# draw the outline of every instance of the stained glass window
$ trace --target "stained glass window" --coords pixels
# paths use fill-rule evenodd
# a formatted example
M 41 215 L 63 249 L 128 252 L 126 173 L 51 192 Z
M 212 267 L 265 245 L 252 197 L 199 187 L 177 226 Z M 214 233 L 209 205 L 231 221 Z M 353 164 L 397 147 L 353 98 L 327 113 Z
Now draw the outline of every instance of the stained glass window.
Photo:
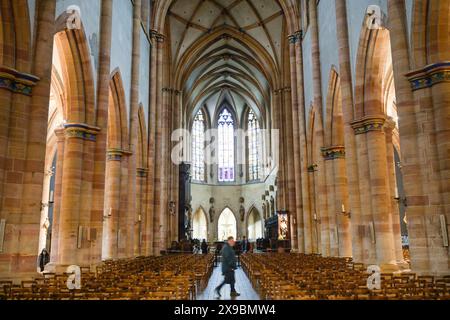
M 194 120 L 192 132 L 192 176 L 193 180 L 201 182 L 205 182 L 205 164 L 204 153 L 205 131 L 205 117 L 201 109 L 197 114 Z
M 235 159 L 234 148 L 234 120 L 232 115 L 229 110 L 225 108 L 220 114 L 218 120 L 218 176 L 219 182 L 231 182 L 235 180 Z
M 248 119 L 248 166 L 249 180 L 252 181 L 258 180 L 260 177 L 260 170 L 261 172 L 260 163 L 260 142 L 261 136 L 259 122 L 256 116 L 252 110 L 250 109 Z

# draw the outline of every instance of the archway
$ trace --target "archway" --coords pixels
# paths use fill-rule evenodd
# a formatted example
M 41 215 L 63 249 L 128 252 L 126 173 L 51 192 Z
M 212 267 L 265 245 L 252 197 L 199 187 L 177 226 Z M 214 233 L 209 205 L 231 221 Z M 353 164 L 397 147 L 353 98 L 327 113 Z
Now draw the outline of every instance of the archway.
M 234 214 L 229 208 L 225 208 L 220 215 L 220 216 L 218 220 L 218 240 L 225 240 L 229 237 L 231 236 L 235 238 L 236 240 L 237 236 L 237 223 L 236 218 Z
M 44 248 L 54 256 L 57 254 L 58 246 L 58 237 L 59 219 L 61 188 L 64 147 L 64 134 L 60 131 L 67 119 L 66 101 L 67 97 L 66 83 L 64 81 L 62 65 L 62 49 L 60 44 L 55 37 L 54 41 L 52 63 L 52 71 L 48 114 L 45 165 L 45 174 L 43 184 L 43 193 L 41 203 L 41 212 L 38 255 Z
M 208 239 L 208 235 L 207 224 L 206 214 L 203 208 L 199 208 L 194 214 L 192 219 L 193 233 L 193 239 L 203 240 L 203 239 L 207 240 Z
M 250 211 L 248 216 L 247 223 L 247 237 L 250 241 L 254 241 L 257 239 L 263 238 L 263 222 L 261 216 L 256 208 L 253 207 Z

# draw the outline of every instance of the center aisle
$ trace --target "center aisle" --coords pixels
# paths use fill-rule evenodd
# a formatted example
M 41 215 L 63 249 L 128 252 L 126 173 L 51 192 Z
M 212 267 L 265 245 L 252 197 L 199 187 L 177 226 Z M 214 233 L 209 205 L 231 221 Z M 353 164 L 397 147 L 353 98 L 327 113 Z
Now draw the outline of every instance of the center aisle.
M 230 285 L 226 285 L 222 288 L 221 293 L 222 296 L 220 300 L 260 300 L 258 293 L 254 290 L 247 276 L 242 269 L 243 268 L 239 268 L 235 271 L 236 283 L 236 291 L 242 295 L 236 298 L 230 298 Z M 216 295 L 214 291 L 217 286 L 223 281 L 223 278 L 220 265 L 214 269 L 214 270 L 207 287 L 203 292 L 198 295 L 197 300 L 215 300 Z

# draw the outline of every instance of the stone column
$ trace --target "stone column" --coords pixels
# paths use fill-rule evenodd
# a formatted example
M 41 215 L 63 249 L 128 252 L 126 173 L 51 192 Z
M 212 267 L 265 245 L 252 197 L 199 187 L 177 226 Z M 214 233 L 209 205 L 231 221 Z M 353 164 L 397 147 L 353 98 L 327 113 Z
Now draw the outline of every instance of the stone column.
M 342 103 L 344 126 L 344 130 L 346 157 L 346 169 L 348 181 L 349 201 L 349 207 L 347 210 L 352 213 L 352 245 L 353 259 L 356 261 L 363 261 L 363 239 L 366 230 L 362 223 L 361 201 L 359 190 L 359 184 L 360 178 L 357 165 L 358 161 L 362 161 L 362 159 L 358 159 L 355 137 L 351 124 L 354 118 L 354 108 L 353 89 L 350 54 L 347 15 L 346 0 L 336 0 L 336 25 L 337 37 L 339 48 L 339 65 L 341 84 Z
M 140 256 L 144 255 L 143 239 L 145 224 L 146 226 L 146 218 L 147 188 L 147 184 L 148 168 L 137 168 L 137 197 L 136 195 L 137 203 L 137 211 L 138 215 L 135 230 L 136 237 L 135 238 L 135 256 Z
M 145 32 L 148 32 L 149 30 L 149 24 L 150 6 L 150 0 L 142 0 L 141 9 L 141 18 Z
M 121 212 L 120 207 L 122 179 L 122 158 L 124 154 L 121 150 L 110 149 L 107 153 L 106 177 L 105 184 L 105 197 L 103 217 L 103 233 L 102 256 L 102 260 L 114 259 L 118 259 L 118 248 L 119 244 L 118 234 L 120 226 L 120 216 Z
M 395 163 L 394 159 L 393 132 L 396 126 L 395 122 L 391 119 L 387 119 L 384 130 L 386 139 L 387 161 L 387 166 L 389 189 L 389 194 L 388 199 L 390 199 L 390 211 L 392 216 L 393 236 L 393 243 L 394 241 L 396 259 L 397 263 L 404 263 L 403 253 L 401 239 L 401 229 L 400 220 L 399 205 L 398 200 L 395 199 L 396 189 L 396 184 Z
M 415 98 L 406 74 L 410 72 L 412 63 L 410 56 L 408 33 L 406 28 L 407 22 L 405 15 L 405 5 L 403 1 L 395 0 L 388 0 L 389 25 L 392 55 L 394 78 L 396 93 L 397 112 L 400 119 L 399 124 L 400 139 L 402 146 L 401 153 L 405 192 L 408 200 L 408 207 L 406 213 L 408 221 L 408 230 L 410 243 L 411 267 L 414 271 L 428 273 L 430 269 L 430 259 L 427 246 L 427 233 L 433 233 L 428 229 L 425 217 L 427 212 L 426 208 L 429 200 L 425 191 L 428 187 L 426 181 L 426 172 L 422 166 L 427 159 L 422 160 L 422 149 L 418 146 L 424 146 L 427 139 L 423 134 L 421 119 L 425 118 L 421 114 L 419 105 Z
M 153 246 L 154 254 L 159 255 L 162 248 L 162 243 L 164 240 L 162 237 L 163 225 L 163 221 L 161 216 L 162 212 L 161 195 L 162 190 L 161 175 L 161 167 L 164 160 L 162 140 L 163 134 L 163 112 L 162 108 L 163 102 L 163 72 L 164 38 L 160 36 L 157 45 L 158 47 L 156 51 L 158 68 L 156 78 L 156 94 L 155 115 L 156 119 L 155 148 L 154 182 L 153 195 L 154 224 Z
M 76 124 L 72 123 L 65 125 L 65 137 L 63 175 L 61 199 L 60 221 L 59 230 L 58 258 L 56 262 L 57 267 L 56 271 L 73 264 L 81 266 L 88 266 L 90 261 L 89 253 L 90 247 L 88 236 L 90 224 L 90 212 L 86 214 L 83 209 L 88 199 L 82 196 L 85 188 L 89 188 L 89 183 L 85 180 L 86 176 L 85 169 L 86 159 L 87 153 L 92 153 L 91 146 L 95 141 L 99 129 L 85 124 Z
M 330 255 L 334 257 L 338 257 L 340 255 L 339 250 L 339 236 L 337 231 L 339 230 L 338 226 L 337 215 L 339 211 L 336 212 L 336 208 L 335 206 L 336 202 L 335 197 L 335 180 L 333 166 L 333 162 L 331 158 L 330 152 L 333 151 L 328 148 L 324 148 L 322 152 L 324 159 L 324 169 L 326 178 L 327 196 L 327 209 L 328 213 L 325 219 L 328 220 L 329 229 L 330 247 Z M 322 223 L 324 223 L 324 217 L 322 217 Z
M 310 16 L 311 49 L 312 59 L 312 69 L 313 83 L 314 101 L 314 105 L 320 113 L 320 119 L 322 119 L 323 109 L 322 91 L 321 74 L 320 52 L 319 39 L 319 30 L 317 12 L 317 3 L 312 0 L 309 6 Z M 315 253 L 317 249 L 315 244 L 313 244 L 313 250 Z M 322 144 L 317 145 L 321 146 Z M 313 146 L 309 146 L 310 148 Z
M 293 216 L 298 217 L 302 212 L 302 191 L 301 168 L 300 140 L 299 123 L 298 121 L 299 117 L 299 105 L 297 85 L 296 50 L 295 45 L 302 40 L 301 39 L 298 34 L 289 36 L 289 45 L 290 67 L 291 80 L 292 112 L 291 118 L 292 124 L 292 133 L 293 137 L 292 143 L 293 143 L 291 156 L 288 156 L 287 162 L 291 158 L 293 158 L 293 167 L 294 167 L 292 179 L 294 179 L 295 193 L 295 211 L 289 213 Z M 303 245 L 298 244 L 294 247 L 302 247 Z M 287 127 L 288 131 L 291 127 L 291 125 Z
M 326 149 L 324 153 L 325 158 L 332 163 L 333 171 L 333 183 L 334 203 L 332 206 L 333 213 L 336 218 L 337 215 L 336 226 L 338 226 L 339 246 L 339 255 L 342 257 L 352 257 L 351 217 L 351 212 L 348 214 L 342 212 L 342 204 L 346 210 L 349 209 L 348 198 L 347 180 L 345 158 L 345 146 L 333 146 Z
M 64 151 L 65 137 L 63 129 L 58 129 L 54 131 L 57 138 L 57 157 L 55 173 L 55 180 L 54 199 L 53 214 L 52 237 L 51 243 L 50 258 L 50 263 L 53 263 L 57 261 L 58 252 L 59 250 L 58 246 L 59 242 L 59 228 L 60 220 L 61 200 L 62 188 L 64 160 Z
M 304 99 L 303 65 L 302 40 L 302 31 L 298 31 L 294 33 L 293 38 L 295 49 L 295 53 L 296 87 L 298 99 L 298 112 L 299 134 L 301 186 L 302 201 L 301 210 L 302 217 L 300 220 L 302 223 L 296 227 L 302 228 L 304 252 L 309 253 L 313 252 L 312 245 L 312 229 L 311 202 L 309 190 L 309 178 L 307 169 L 308 163 L 307 156 L 308 152 L 306 138 L 306 123 Z
M 53 204 L 53 216 L 52 237 L 50 255 L 50 263 L 57 261 L 58 254 L 59 234 L 59 226 L 61 207 L 61 197 L 63 176 L 64 160 L 64 148 L 65 140 L 64 129 L 55 129 L 56 141 L 56 159 L 55 182 L 55 190 Z
M 279 142 L 279 146 L 273 146 L 278 149 L 279 156 L 278 161 L 278 167 L 277 194 L 277 202 L 279 208 L 286 208 L 284 181 L 284 169 L 282 164 L 284 163 L 284 144 L 280 143 Z M 272 113 L 274 118 L 275 128 L 279 130 L 279 138 L 281 139 L 283 138 L 284 126 L 281 126 L 283 114 L 281 97 L 282 95 L 282 89 L 278 89 L 273 92 L 273 99 L 274 112 Z
M 285 140 L 285 156 L 284 160 L 285 166 L 285 183 L 287 195 L 286 199 L 287 203 L 286 209 L 291 216 L 299 216 L 297 210 L 295 180 L 294 151 L 293 129 L 292 108 L 292 103 L 291 88 L 285 88 L 283 91 L 283 105 L 285 121 L 284 142 Z M 302 245 L 300 242 L 303 237 L 303 230 L 300 230 L 301 220 L 297 219 L 297 234 L 299 242 L 298 247 L 299 252 L 302 252 Z
M 36 19 L 34 56 L 30 55 L 23 41 L 17 40 L 22 37 L 17 33 L 19 29 L 26 33 L 19 24 L 24 21 L 23 17 L 14 17 L 11 13 L 13 7 L 27 5 L 18 1 L 1 1 L 2 16 L 2 51 L 0 61 L 0 111 L 1 115 L 0 124 L 0 219 L 6 219 L 5 236 L 2 252 L 0 254 L 0 270 L 7 272 L 14 276 L 18 276 L 22 273 L 35 273 L 38 252 L 42 193 L 44 177 L 49 98 L 52 62 L 47 58 L 52 55 L 53 43 L 53 29 L 56 0 L 37 3 L 38 12 Z
M 357 166 L 358 170 L 359 181 L 355 182 L 359 189 L 358 191 L 360 196 L 361 210 L 361 214 L 358 216 L 355 215 L 354 220 L 358 219 L 357 237 L 360 239 L 362 247 L 362 255 L 359 261 L 366 264 L 376 264 L 376 251 L 375 247 L 376 241 L 374 231 L 374 224 L 372 212 L 371 197 L 371 193 L 369 162 L 367 140 L 367 135 L 360 133 L 356 133 L 356 146 L 355 150 L 357 155 L 357 162 L 354 164 Z M 354 208 L 346 209 L 346 211 L 352 212 Z
M 144 229 L 143 240 L 144 253 L 148 255 L 160 253 L 155 249 L 157 232 L 159 232 L 159 217 L 156 215 L 154 210 L 156 193 L 155 192 L 156 161 L 156 131 L 157 115 L 159 91 L 160 90 L 159 75 L 161 71 L 160 58 L 160 52 L 162 49 L 162 44 L 164 40 L 164 36 L 153 29 L 151 33 L 152 46 L 151 51 L 151 77 L 150 81 L 151 85 L 150 95 L 149 128 L 148 160 L 150 167 L 147 182 L 148 182 L 147 189 L 148 196 L 147 199 L 147 209 L 146 224 Z
M 94 163 L 93 190 L 91 216 L 91 226 L 95 231 L 95 239 L 91 239 L 93 244 L 91 256 L 92 265 L 102 260 L 102 235 L 105 198 L 105 177 L 106 163 L 105 158 L 107 143 L 108 113 L 109 100 L 111 40 L 112 28 L 112 0 L 102 0 L 101 5 L 100 33 L 99 62 L 97 86 L 97 115 L 96 124 L 101 130 L 98 135 L 95 147 Z
M 368 174 L 370 189 L 370 203 L 372 211 L 372 219 L 375 229 L 370 231 L 375 234 L 376 263 L 383 269 L 388 270 L 393 269 L 396 263 L 393 239 L 392 216 L 390 210 L 389 188 L 387 180 L 388 176 L 386 158 L 387 160 L 386 149 L 386 140 L 383 129 L 385 119 L 380 117 L 366 117 L 354 123 L 355 132 L 360 136 L 365 136 L 367 140 L 367 147 L 369 170 Z
M 138 219 L 138 215 L 136 211 L 136 171 L 137 169 L 136 158 L 138 139 L 138 132 L 139 122 L 138 118 L 139 102 L 140 56 L 141 9 L 141 0 L 135 0 L 133 10 L 133 41 L 132 54 L 131 77 L 130 104 L 130 143 L 129 147 L 130 155 L 128 158 L 128 212 L 126 222 L 126 232 L 123 234 L 126 235 L 126 246 L 125 253 L 127 257 L 134 257 L 134 247 L 135 225 Z

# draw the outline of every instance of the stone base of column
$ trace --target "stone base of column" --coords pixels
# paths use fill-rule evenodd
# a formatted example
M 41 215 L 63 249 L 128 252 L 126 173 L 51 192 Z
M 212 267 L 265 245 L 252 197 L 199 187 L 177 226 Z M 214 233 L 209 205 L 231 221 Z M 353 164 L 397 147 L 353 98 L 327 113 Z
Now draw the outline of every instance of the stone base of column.
M 379 265 L 382 273 L 395 273 L 400 271 L 401 269 L 399 265 L 391 263 L 387 264 L 383 264 Z

